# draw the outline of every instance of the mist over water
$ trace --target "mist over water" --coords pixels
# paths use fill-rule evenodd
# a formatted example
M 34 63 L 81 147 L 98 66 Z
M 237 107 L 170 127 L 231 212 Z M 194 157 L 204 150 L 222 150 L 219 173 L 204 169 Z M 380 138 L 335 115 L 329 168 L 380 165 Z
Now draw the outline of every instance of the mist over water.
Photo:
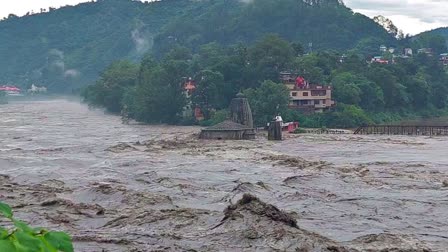
M 35 225 L 68 231 L 73 235 L 77 251 L 149 251 L 158 249 L 177 250 L 197 249 L 201 251 L 250 249 L 250 244 L 262 250 L 277 249 L 293 251 L 292 238 L 286 235 L 270 242 L 271 229 L 282 229 L 296 237 L 298 232 L 259 216 L 245 215 L 245 223 L 226 220 L 224 225 L 217 227 L 224 219 L 224 208 L 240 199 L 244 193 L 249 193 L 288 212 L 297 219 L 299 228 L 317 233 L 311 237 L 326 237 L 341 245 L 359 248 L 356 239 L 371 234 L 395 234 L 396 238 L 380 238 L 381 246 L 425 246 L 435 251 L 444 251 L 448 244 L 448 162 L 446 138 L 390 136 L 319 135 L 287 136 L 287 140 L 277 143 L 269 142 L 260 135 L 256 141 L 198 141 L 195 136 L 201 130 L 196 127 L 122 125 L 119 117 L 105 114 L 99 110 L 92 110 L 75 100 L 54 99 L 37 101 L 19 101 L 0 106 L 0 200 L 12 204 L 19 217 Z M 247 232 L 247 228 L 256 229 L 263 241 L 239 235 L 237 240 L 233 235 Z M 362 243 L 361 248 L 367 249 L 367 243 Z

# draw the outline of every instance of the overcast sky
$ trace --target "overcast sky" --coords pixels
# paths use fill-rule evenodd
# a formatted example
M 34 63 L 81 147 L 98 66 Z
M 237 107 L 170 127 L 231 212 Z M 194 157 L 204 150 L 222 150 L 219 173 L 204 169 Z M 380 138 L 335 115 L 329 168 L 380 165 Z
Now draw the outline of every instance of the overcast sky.
M 448 0 L 345 0 L 346 5 L 351 8 L 370 17 L 381 15 L 388 17 L 401 29 L 406 33 L 415 34 L 419 32 L 436 28 L 448 26 Z M 86 2 L 89 0 L 0 0 L 0 17 L 4 17 L 11 13 L 22 16 L 27 12 L 33 10 L 37 12 L 42 8 L 48 9 L 48 7 L 59 7 L 67 4 L 72 5 L 81 2 Z

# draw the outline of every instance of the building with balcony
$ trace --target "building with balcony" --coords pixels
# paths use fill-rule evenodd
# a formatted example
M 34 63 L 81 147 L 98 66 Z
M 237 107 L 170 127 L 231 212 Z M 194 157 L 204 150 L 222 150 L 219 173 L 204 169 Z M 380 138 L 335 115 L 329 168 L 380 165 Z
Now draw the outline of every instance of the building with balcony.
M 290 96 L 290 101 L 289 106 L 290 108 L 299 110 L 306 113 L 321 113 L 330 109 L 335 106 L 335 102 L 332 98 L 332 87 L 323 85 L 315 84 L 311 84 L 306 81 L 303 77 L 294 75 L 288 72 L 282 72 L 280 77 L 282 81 L 286 86 L 289 90 Z

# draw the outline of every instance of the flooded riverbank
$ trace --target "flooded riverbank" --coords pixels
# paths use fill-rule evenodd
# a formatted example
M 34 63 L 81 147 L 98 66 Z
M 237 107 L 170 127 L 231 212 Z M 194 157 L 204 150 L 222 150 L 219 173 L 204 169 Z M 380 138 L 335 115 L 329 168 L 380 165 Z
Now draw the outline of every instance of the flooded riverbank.
M 288 136 L 287 140 L 279 143 L 268 142 L 263 137 L 253 141 L 198 141 L 197 136 L 200 129 L 196 127 L 122 125 L 119 117 L 111 116 L 72 101 L 54 99 L 49 101 L 15 102 L 0 106 L 0 200 L 10 203 L 20 217 L 36 225 L 65 230 L 73 234 L 77 251 L 242 251 L 286 251 L 379 251 L 397 248 L 393 251 L 444 251 L 448 244 L 448 162 L 446 138 L 387 136 L 321 135 Z M 237 203 L 245 194 L 255 195 L 258 199 Z M 296 226 L 285 220 L 296 220 Z

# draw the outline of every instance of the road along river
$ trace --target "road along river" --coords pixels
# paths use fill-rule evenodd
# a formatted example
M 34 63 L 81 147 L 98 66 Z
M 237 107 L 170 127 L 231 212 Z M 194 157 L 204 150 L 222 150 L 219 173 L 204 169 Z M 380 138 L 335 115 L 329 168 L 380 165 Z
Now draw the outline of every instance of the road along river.
M 163 126 L 122 125 L 119 117 L 107 115 L 98 110 L 91 110 L 79 102 L 62 99 L 43 101 L 22 101 L 0 106 L 0 199 L 13 206 L 17 216 L 34 225 L 67 231 L 73 235 L 76 251 L 94 252 L 99 251 L 448 251 L 448 139 L 423 137 L 332 135 L 308 135 L 288 136 L 283 142 L 268 142 L 261 133 L 256 141 L 201 141 L 196 139 L 200 128 Z

